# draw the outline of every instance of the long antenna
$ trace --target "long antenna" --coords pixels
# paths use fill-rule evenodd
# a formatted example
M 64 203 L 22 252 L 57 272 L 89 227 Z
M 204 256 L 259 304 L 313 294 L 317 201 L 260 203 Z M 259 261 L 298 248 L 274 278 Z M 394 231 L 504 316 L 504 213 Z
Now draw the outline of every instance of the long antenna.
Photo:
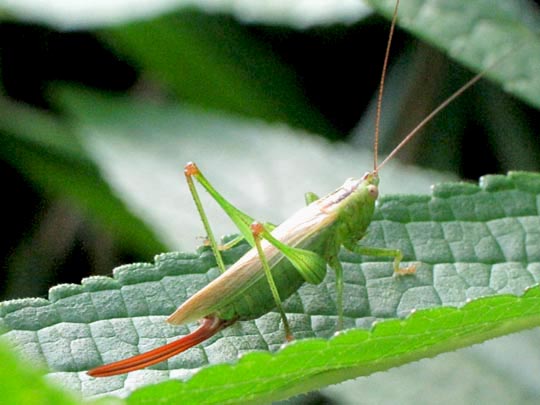
M 416 135 L 421 129 L 439 113 L 458 97 L 482 78 L 489 71 L 505 59 L 509 54 L 514 52 L 521 47 L 525 43 L 521 43 L 520 45 L 511 49 L 505 53 L 486 68 L 476 75 L 450 96 L 429 114 L 413 129 L 407 135 L 393 150 L 383 161 L 378 167 L 377 169 L 379 169 L 385 165 L 389 160 L 395 156 L 400 149 L 408 143 L 410 139 Z
M 380 81 L 377 101 L 376 114 L 375 124 L 374 147 L 374 171 L 378 171 L 378 149 L 380 129 L 381 112 L 382 108 L 382 102 L 384 90 L 384 86 L 388 62 L 392 40 L 396 23 L 399 4 L 399 0 L 396 0 L 396 2 L 392 20 L 389 34 L 387 44 Z

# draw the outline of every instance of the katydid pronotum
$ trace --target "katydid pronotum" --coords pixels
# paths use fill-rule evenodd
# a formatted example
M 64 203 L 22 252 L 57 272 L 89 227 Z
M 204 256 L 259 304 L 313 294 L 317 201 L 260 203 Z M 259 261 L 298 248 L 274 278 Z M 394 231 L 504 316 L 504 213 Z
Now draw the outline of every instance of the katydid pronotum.
M 217 192 L 194 163 L 188 163 L 184 170 L 187 182 L 205 229 L 221 275 L 182 304 L 166 321 L 176 325 L 202 320 L 198 329 L 176 341 L 139 355 L 92 369 L 87 374 L 96 377 L 112 376 L 143 368 L 161 362 L 202 342 L 237 321 L 255 319 L 276 308 L 280 314 L 287 341 L 293 338 L 282 303 L 305 282 L 318 284 L 325 278 L 328 264 L 336 274 L 337 330 L 341 329 L 343 317 L 343 270 L 337 256 L 341 247 L 363 255 L 392 257 L 394 273 L 399 276 L 414 274 L 415 265 L 400 269 L 402 254 L 399 250 L 362 246 L 358 244 L 365 234 L 373 215 L 378 194 L 379 170 L 430 120 L 456 98 L 480 79 L 489 68 L 474 77 L 438 107 L 404 138 L 402 142 L 379 165 L 377 157 L 379 126 L 385 75 L 399 2 L 397 0 L 385 55 L 378 96 L 374 148 L 374 169 L 359 179 L 348 179 L 341 187 L 321 199 L 312 194 L 306 195 L 307 205 L 278 226 L 260 223 L 236 208 Z M 224 246 L 219 246 L 214 237 L 194 183 L 193 178 L 212 196 L 236 225 L 241 236 Z M 243 239 L 253 247 L 233 265 L 226 270 L 220 251 Z

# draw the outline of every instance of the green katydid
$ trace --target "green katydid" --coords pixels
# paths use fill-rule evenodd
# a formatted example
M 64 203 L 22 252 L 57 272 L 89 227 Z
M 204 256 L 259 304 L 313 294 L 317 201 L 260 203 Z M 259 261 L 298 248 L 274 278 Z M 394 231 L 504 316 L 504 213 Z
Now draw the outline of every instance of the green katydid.
M 341 329 L 343 316 L 343 270 L 337 256 L 341 247 L 363 255 L 392 257 L 395 274 L 404 275 L 415 273 L 415 266 L 400 268 L 402 254 L 399 250 L 361 246 L 357 242 L 362 239 L 371 221 L 378 195 L 379 170 L 430 120 L 451 102 L 480 79 L 486 71 L 478 74 L 438 107 L 407 135 L 382 163 L 377 162 L 377 148 L 381 106 L 387 62 L 399 4 L 397 0 L 387 46 L 378 96 L 374 149 L 374 169 L 359 179 L 349 179 L 339 188 L 321 199 L 311 194 L 306 196 L 307 205 L 278 226 L 260 223 L 236 208 L 217 192 L 194 163 L 188 163 L 184 170 L 187 182 L 198 210 L 219 268 L 222 274 L 182 304 L 166 321 L 176 325 L 202 320 L 198 329 L 176 341 L 139 355 L 92 369 L 87 374 L 96 377 L 113 376 L 146 367 L 161 362 L 202 342 L 237 321 L 255 319 L 277 308 L 282 320 L 287 340 L 292 340 L 292 335 L 282 303 L 305 282 L 318 284 L 325 278 L 328 264 L 336 273 L 336 281 L 338 320 L 337 330 Z M 223 209 L 239 229 L 241 236 L 225 246 L 219 247 L 214 237 L 194 183 L 193 178 L 197 180 Z M 243 239 L 253 247 L 227 270 L 224 264 L 220 251 Z

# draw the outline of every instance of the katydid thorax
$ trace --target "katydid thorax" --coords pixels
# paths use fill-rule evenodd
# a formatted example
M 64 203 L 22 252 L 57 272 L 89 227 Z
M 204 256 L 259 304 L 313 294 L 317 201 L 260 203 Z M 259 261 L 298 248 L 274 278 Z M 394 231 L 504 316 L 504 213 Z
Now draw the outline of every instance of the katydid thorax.
M 325 278 L 328 265 L 336 274 L 337 329 L 342 329 L 343 313 L 343 270 L 337 255 L 342 247 L 359 254 L 373 256 L 385 256 L 393 259 L 393 266 L 395 275 L 407 275 L 415 273 L 415 264 L 401 269 L 402 253 L 396 249 L 363 246 L 358 243 L 364 236 L 371 222 L 378 196 L 379 170 L 430 120 L 451 102 L 481 78 L 485 71 L 478 74 L 438 107 L 407 135 L 382 163 L 377 162 L 379 125 L 385 75 L 399 2 L 397 0 L 384 60 L 378 97 L 374 149 L 374 168 L 358 179 L 347 179 L 341 187 L 321 198 L 310 194 L 306 196 L 307 206 L 299 210 L 278 226 L 260 223 L 236 208 L 219 194 L 194 163 L 188 163 L 184 170 L 187 182 L 203 224 L 218 267 L 222 274 L 183 303 L 167 320 L 171 324 L 178 325 L 201 320 L 199 328 L 176 341 L 139 355 L 92 369 L 87 374 L 96 377 L 113 376 L 146 367 L 161 362 L 198 344 L 238 321 L 255 319 L 275 309 L 280 313 L 286 339 L 290 341 L 293 337 L 282 303 L 305 283 L 319 284 Z M 194 184 L 193 177 L 197 180 L 225 211 L 238 228 L 240 236 L 225 246 L 218 246 Z M 226 270 L 220 251 L 243 239 L 253 247 L 235 263 Z

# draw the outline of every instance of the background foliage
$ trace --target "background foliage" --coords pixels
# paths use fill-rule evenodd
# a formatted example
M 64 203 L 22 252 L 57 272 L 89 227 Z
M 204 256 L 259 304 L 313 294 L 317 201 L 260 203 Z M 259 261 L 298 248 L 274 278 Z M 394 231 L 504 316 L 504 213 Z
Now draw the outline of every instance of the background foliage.
M 326 9 L 311 8 L 306 2 L 261 6 L 254 2 L 162 2 L 126 1 L 96 3 L 90 11 L 80 2 L 57 0 L 45 8 L 36 0 L 0 2 L 3 11 L 1 61 L 0 157 L 7 196 L 4 200 L 4 242 L 0 251 L 4 268 L 0 276 L 2 297 L 45 296 L 48 288 L 58 282 L 76 282 L 90 274 L 109 274 L 116 264 L 150 260 L 154 254 L 169 250 L 192 249 L 201 232 L 189 199 L 181 196 L 181 165 L 188 160 L 197 160 L 226 195 L 256 217 L 278 221 L 301 203 L 303 190 L 325 193 L 346 178 L 369 169 L 369 158 L 363 162 L 355 150 L 360 144 L 370 149 L 373 98 L 388 28 L 387 21 L 357 2 L 329 2 Z M 448 53 L 477 69 L 489 62 L 490 51 L 503 51 L 508 44 L 494 36 L 489 21 L 518 37 L 530 37 L 539 23 L 534 1 L 455 1 L 450 9 L 450 27 L 465 25 L 466 36 L 452 36 L 442 24 L 422 24 L 422 19 L 444 17 L 444 1 L 404 1 L 401 9 L 404 26 L 443 50 L 442 52 L 398 29 L 385 102 L 384 146 L 387 151 L 415 123 L 472 74 L 446 57 Z M 525 103 L 503 93 L 497 85 L 484 81 L 449 109 L 400 155 L 400 159 L 474 179 L 484 173 L 501 173 L 511 169 L 538 170 L 538 99 L 521 95 Z M 522 71 L 526 67 L 538 71 L 534 51 L 513 54 L 500 70 L 515 74 L 498 79 L 508 87 L 534 89 L 535 82 Z M 396 178 L 402 192 L 418 187 L 427 192 L 427 183 L 440 179 L 429 173 L 399 178 L 389 170 L 385 175 Z M 393 2 L 372 2 L 387 14 Z M 345 140 L 348 146 L 329 144 L 320 138 Z M 221 232 L 231 231 L 230 225 L 222 225 Z

